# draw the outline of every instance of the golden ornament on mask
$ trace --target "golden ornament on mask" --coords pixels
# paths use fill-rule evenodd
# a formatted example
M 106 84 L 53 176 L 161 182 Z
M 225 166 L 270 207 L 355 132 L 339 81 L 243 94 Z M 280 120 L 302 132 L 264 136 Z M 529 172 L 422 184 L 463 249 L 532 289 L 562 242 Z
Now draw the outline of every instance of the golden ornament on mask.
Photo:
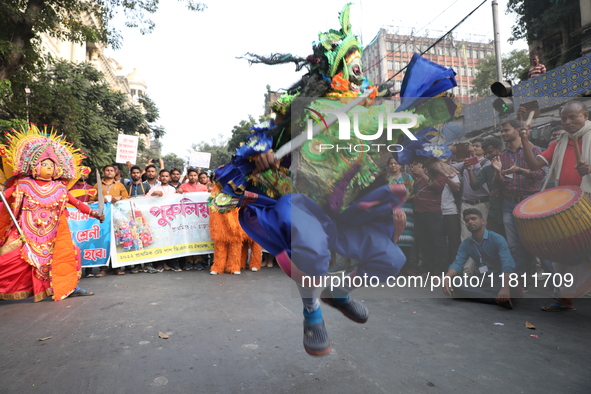
M 353 60 L 361 57 L 359 51 L 356 51 L 352 53 L 347 57 L 346 56 L 345 61 L 347 64 L 349 63 Z

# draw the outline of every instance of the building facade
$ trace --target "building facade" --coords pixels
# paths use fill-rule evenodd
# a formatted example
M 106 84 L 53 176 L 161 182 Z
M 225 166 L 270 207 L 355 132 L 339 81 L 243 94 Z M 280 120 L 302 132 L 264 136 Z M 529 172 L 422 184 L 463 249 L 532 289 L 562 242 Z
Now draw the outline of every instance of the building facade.
M 393 91 L 399 92 L 404 76 L 404 71 L 400 72 L 410 61 L 414 53 L 421 53 L 431 47 L 444 32 L 431 31 L 424 36 L 414 35 L 412 29 L 391 26 L 382 28 L 372 42 L 364 48 L 363 56 L 364 72 L 373 84 L 379 84 L 389 81 L 394 83 Z M 478 64 L 485 56 L 494 54 L 494 43 L 483 36 L 471 35 L 466 37 L 446 38 L 427 51 L 422 57 L 446 67 L 450 67 L 457 73 L 456 78 L 458 85 L 451 92 L 457 96 L 462 103 L 469 103 L 478 99 L 472 91 L 472 81 L 477 73 L 476 68 Z
M 126 95 L 130 104 L 142 106 L 139 102 L 139 98 L 147 93 L 147 85 L 145 80 L 135 68 L 133 72 L 127 75 L 123 73 L 123 68 L 116 60 L 105 55 L 106 45 L 101 43 L 77 43 L 61 40 L 48 34 L 42 34 L 40 38 L 40 45 L 42 49 L 42 54 L 48 55 L 56 59 L 62 59 L 73 63 L 89 62 L 98 70 L 103 73 L 106 80 L 112 90 L 121 92 Z M 143 141 L 145 146 L 155 151 L 155 153 L 160 154 L 160 144 L 148 135 L 140 135 L 140 139 Z M 97 25 L 97 23 L 91 15 L 88 14 L 84 22 L 88 25 Z

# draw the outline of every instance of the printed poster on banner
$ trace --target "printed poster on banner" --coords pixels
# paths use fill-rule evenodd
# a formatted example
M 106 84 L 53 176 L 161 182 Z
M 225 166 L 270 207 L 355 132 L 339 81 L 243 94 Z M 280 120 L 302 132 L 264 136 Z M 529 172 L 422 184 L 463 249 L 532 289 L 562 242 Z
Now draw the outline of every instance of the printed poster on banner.
M 118 138 L 116 159 L 116 163 L 125 163 L 129 161 L 134 165 L 136 164 L 138 147 L 138 136 L 122 134 L 119 134 Z
M 111 220 L 111 204 L 106 202 L 104 212 L 105 220 L 102 224 L 98 220 L 80 212 L 74 208 L 68 207 L 68 224 L 72 234 L 73 241 L 80 249 L 83 267 L 107 266 L 111 249 L 111 231 L 112 227 Z M 98 203 L 88 205 L 94 210 L 98 210 Z
M 177 257 L 213 253 L 213 245 L 209 230 L 209 210 L 207 204 L 209 193 L 203 192 L 178 194 L 159 197 L 142 197 L 123 200 L 114 204 L 112 213 L 114 241 L 112 245 L 112 266 L 117 267 L 170 259 Z
M 209 168 L 210 166 L 211 157 L 211 153 L 205 152 L 192 152 L 189 159 L 189 164 L 191 167 L 200 168 Z

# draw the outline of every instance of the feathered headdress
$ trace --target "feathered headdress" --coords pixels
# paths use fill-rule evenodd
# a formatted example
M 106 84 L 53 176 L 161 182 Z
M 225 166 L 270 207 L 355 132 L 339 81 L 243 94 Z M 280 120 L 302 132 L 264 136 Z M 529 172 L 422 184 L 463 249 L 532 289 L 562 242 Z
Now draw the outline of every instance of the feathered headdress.
M 0 146 L 0 154 L 4 159 L 3 163 L 12 168 L 13 176 L 20 176 L 28 175 L 33 176 L 37 174 L 39 164 L 46 159 L 51 159 L 55 164 L 55 171 L 52 177 L 75 182 L 80 177 L 81 169 L 80 165 L 85 156 L 64 139 L 63 135 L 58 135 L 53 128 L 49 130 L 45 125 L 42 133 L 35 124 L 25 124 L 18 130 L 13 129 L 5 135 L 9 143 Z

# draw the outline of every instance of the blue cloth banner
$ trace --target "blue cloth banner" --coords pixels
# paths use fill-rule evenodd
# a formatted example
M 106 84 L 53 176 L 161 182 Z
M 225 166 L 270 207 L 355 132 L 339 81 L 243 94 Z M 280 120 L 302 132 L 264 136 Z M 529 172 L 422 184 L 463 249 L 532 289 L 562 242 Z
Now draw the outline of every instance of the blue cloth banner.
M 81 213 L 77 209 L 68 207 L 68 213 L 69 217 L 68 222 L 74 243 L 80 250 L 83 267 L 106 266 L 110 256 L 111 244 L 112 212 L 110 203 L 106 203 L 104 211 L 105 221 L 102 223 L 86 214 Z M 98 203 L 88 205 L 94 210 L 98 210 Z

